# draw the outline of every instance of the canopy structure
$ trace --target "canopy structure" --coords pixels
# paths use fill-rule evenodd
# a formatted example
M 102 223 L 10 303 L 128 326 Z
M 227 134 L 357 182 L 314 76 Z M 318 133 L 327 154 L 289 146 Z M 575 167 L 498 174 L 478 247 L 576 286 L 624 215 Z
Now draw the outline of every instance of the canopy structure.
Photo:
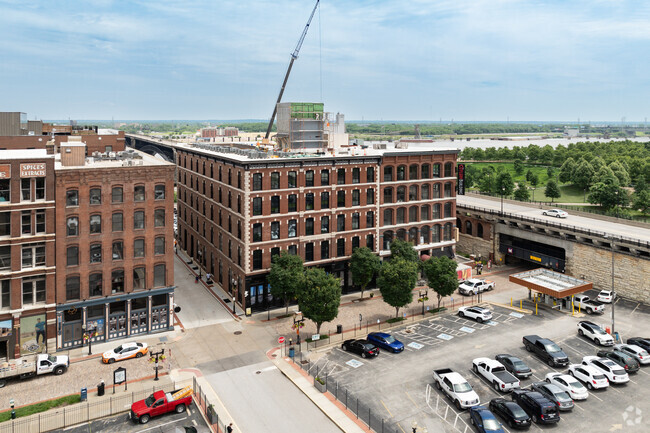
M 529 289 L 560 299 L 587 291 L 593 288 L 593 283 L 559 273 L 543 268 L 532 270 L 508 276 L 510 281 L 526 287 Z

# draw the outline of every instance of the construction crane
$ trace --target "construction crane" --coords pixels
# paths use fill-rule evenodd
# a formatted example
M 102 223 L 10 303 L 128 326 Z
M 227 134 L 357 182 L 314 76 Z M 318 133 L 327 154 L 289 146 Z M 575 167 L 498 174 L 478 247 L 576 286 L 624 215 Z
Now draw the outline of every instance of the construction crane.
M 320 0 L 317 0 L 305 27 L 298 42 L 294 51 L 291 55 L 291 59 L 278 97 L 266 132 L 265 139 L 268 139 L 274 122 L 275 117 L 277 113 L 277 107 L 281 100 L 294 62 L 298 57 L 299 52 L 303 43 L 316 10 L 319 5 Z

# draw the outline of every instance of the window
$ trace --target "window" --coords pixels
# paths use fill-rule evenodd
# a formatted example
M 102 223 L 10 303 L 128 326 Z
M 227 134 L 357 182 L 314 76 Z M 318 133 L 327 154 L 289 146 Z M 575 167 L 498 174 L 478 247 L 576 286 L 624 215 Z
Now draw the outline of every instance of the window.
M 79 250 L 78 246 L 69 246 L 67 249 L 67 266 L 75 266 L 79 264 Z
M 46 219 L 45 221 L 46 215 L 45 210 L 36 210 L 36 223 L 35 227 L 36 229 L 36 233 L 45 233 L 46 231 Z
M 371 228 L 374 227 L 375 223 L 374 222 L 374 213 L 373 211 L 369 211 L 366 215 L 366 226 L 367 228 Z
M 308 236 L 314 235 L 314 219 L 312 218 L 307 218 L 305 221 L 305 235 Z
M 11 213 L 9 212 L 1 212 L 0 215 L 0 236 L 10 236 L 11 234 Z
M 144 229 L 145 227 L 145 215 L 144 211 L 135 211 L 134 214 L 134 229 Z
M 164 200 L 166 196 L 166 192 L 165 185 L 155 185 L 154 190 L 154 199 L 157 200 Z M 204 192 L 205 194 L 205 190 L 204 188 Z
M 321 170 L 321 186 L 324 186 L 329 185 L 329 170 L 325 169 L 323 170 Z
M 402 165 L 397 167 L 397 172 L 396 179 L 397 181 L 401 181 L 406 179 L 406 166 Z
M 322 192 L 321 195 L 321 209 L 325 209 L 329 208 L 329 192 Z
M 440 185 L 439 183 L 435 183 L 432 187 L 432 198 L 440 198 L 441 196 Z
M 429 207 L 428 205 L 425 205 L 421 206 L 420 216 L 420 220 L 422 221 L 426 221 L 430 219 L 429 216 Z
M 421 190 L 421 200 L 427 200 L 430 198 L 429 193 L 429 185 L 422 185 Z
M 262 225 L 261 223 L 257 223 L 253 225 L 253 242 L 261 242 L 262 240 Z
M 446 223 L 444 227 L 444 241 L 451 241 L 452 226 L 450 223 Z
M 277 221 L 273 221 L 275 222 L 271 222 L 271 240 L 275 240 L 280 238 L 280 223 Z
M 112 293 L 120 293 L 124 292 L 124 271 L 125 270 L 121 269 L 111 271 L 111 289 Z
M 321 244 L 321 260 L 330 258 L 329 257 L 329 241 L 322 241 Z
M 340 257 L 345 256 L 345 239 L 343 238 L 339 239 L 337 239 L 337 257 Z
M 356 167 L 352 169 L 352 183 L 360 183 L 360 168 Z
M 154 214 L 154 227 L 164 227 L 165 225 L 165 209 L 155 209 Z
M 453 175 L 453 163 L 449 162 L 446 162 L 444 168 L 444 177 L 452 177 Z
M 21 200 L 23 201 L 27 201 L 31 200 L 31 178 L 24 178 L 22 179 L 21 180 Z
M 112 203 L 122 203 L 123 201 L 123 188 L 121 187 L 114 187 L 112 188 L 111 197 Z
M 313 187 L 314 185 L 314 171 L 312 170 L 307 170 L 305 174 L 305 186 L 308 187 Z
M 359 213 L 353 213 L 352 216 L 352 230 L 359 229 L 360 222 Z
M 163 237 L 156 237 L 154 241 L 154 254 L 157 255 L 161 255 L 165 254 L 165 238 Z
M 288 236 L 289 238 L 298 236 L 297 235 L 297 220 L 293 219 L 290 219 L 288 223 Z
M 45 266 L 46 262 L 45 253 L 45 245 L 41 243 L 35 244 L 26 244 L 22 246 L 22 268 L 28 268 L 41 266 Z
M 413 164 L 409 166 L 409 180 L 417 180 L 418 178 L 418 165 L 414 164 Z
M 388 182 L 393 180 L 393 167 L 391 166 L 387 166 L 385 167 L 384 168 L 384 182 Z
M 112 216 L 112 231 L 114 232 L 123 231 L 123 214 L 121 213 L 113 213 Z
M 22 229 L 21 232 L 23 235 L 28 234 L 32 234 L 32 224 L 31 211 L 22 211 L 21 216 L 21 225 Z
M 389 187 L 384 189 L 384 203 L 386 204 L 393 203 L 393 188 L 391 187 Z
M 433 164 L 432 167 L 432 177 L 435 178 L 439 178 L 440 176 L 440 164 Z
M 255 197 L 257 198 L 253 198 L 253 216 L 262 215 L 262 198 L 260 197 Z
M 433 207 L 432 219 L 440 219 L 441 217 L 441 206 L 438 202 L 438 204 L 434 204 Z
M 253 191 L 258 191 L 262 190 L 262 174 L 260 173 L 254 173 L 253 176 Z
M 465 233 L 471 235 L 473 234 L 473 230 L 472 223 L 469 219 L 465 223 Z M 461 227 L 460 224 L 459 227 Z
M 445 218 L 449 218 L 452 217 L 452 203 L 449 202 L 444 204 L 444 216 Z
M 345 215 L 338 215 L 337 218 L 337 231 L 345 231 Z
M 101 189 L 99 188 L 91 188 L 89 194 L 89 201 L 90 205 L 97 205 L 101 204 Z
M 418 186 L 416 185 L 411 185 L 409 188 L 409 201 L 417 201 L 418 199 Z
M 143 238 L 139 238 L 134 240 L 134 251 L 133 253 L 135 258 L 138 258 L 145 257 L 145 241 Z
M 329 233 L 329 216 L 324 216 L 322 217 L 321 218 L 321 233 Z
M 288 174 L 288 188 L 296 188 L 297 186 L 297 175 L 296 171 L 289 171 Z
M 66 300 L 75 300 L 80 299 L 80 276 L 70 276 L 66 278 Z
M 123 242 L 121 241 L 114 241 L 112 245 L 112 259 L 115 260 L 121 260 L 124 258 L 123 249 Z
M 45 198 L 45 178 L 36 178 L 35 181 L 35 199 L 38 200 L 44 200 Z
M 139 202 L 140 202 L 145 200 L 145 186 L 143 185 L 138 185 L 134 186 L 134 201 Z
M 262 250 L 254 250 L 253 253 L 253 270 L 257 270 L 262 269 Z
M 421 167 L 421 179 L 428 179 L 430 175 L 430 165 L 428 164 L 423 164 Z
M 296 212 L 297 210 L 297 196 L 294 194 L 290 194 L 288 197 L 288 212 Z
M 11 307 L 11 280 L 2 280 L 0 283 L 0 309 L 7 309 Z
M 409 208 L 409 222 L 417 222 L 418 220 L 418 208 L 417 206 L 413 206 Z
M 368 183 L 373 182 L 375 182 L 375 174 L 374 167 L 367 167 L 366 180 Z
M 78 206 L 79 202 L 79 197 L 78 190 L 70 190 L 66 191 L 66 205 L 67 207 Z
M 297 245 L 290 245 L 288 248 L 288 253 L 291 255 L 297 255 Z
M 402 186 L 401 186 L 397 188 L 397 193 L 396 202 L 399 203 L 404 202 L 406 199 L 406 187 Z
M 10 179 L 0 179 L 0 202 L 7 202 L 11 201 L 11 194 Z
M 67 221 L 66 222 L 66 226 L 68 229 L 68 236 L 79 236 L 79 218 L 75 217 L 69 217 Z
M 338 191 L 337 194 L 337 207 L 345 207 L 346 203 L 345 202 L 345 191 Z
M 23 306 L 28 305 L 32 305 L 37 303 L 41 303 L 46 301 L 46 284 L 44 276 L 40 276 L 38 277 L 34 277 L 24 278 L 22 281 L 22 294 Z
M 401 224 L 405 223 L 405 217 L 406 211 L 405 213 L 405 208 L 398 208 L 396 212 L 396 224 Z
M 279 189 L 280 187 L 280 173 L 278 172 L 272 172 L 271 175 L 271 189 Z
M 6 245 L 4 246 L 0 246 L 0 269 L 3 270 L 11 269 L 11 247 L 10 245 Z
M 279 213 L 280 211 L 280 196 L 272 196 L 271 199 L 271 214 Z
M 452 184 L 449 182 L 448 182 L 444 184 L 444 197 L 452 197 Z
M 101 215 L 91 215 L 90 218 L 90 233 L 92 234 L 96 234 L 101 233 Z
M 344 168 L 339 168 L 337 171 L 337 184 L 345 184 L 346 178 L 345 180 L 346 175 L 345 170 Z
M 383 226 L 393 225 L 393 210 L 391 209 L 385 209 L 384 211 Z
M 477 237 L 481 237 L 481 239 L 484 235 L 483 231 L 483 227 L 481 223 L 478 223 L 477 226 Z
M 102 261 L 102 244 L 91 244 L 90 247 L 90 262 L 91 264 L 96 263 L 101 263 Z
M 312 243 L 309 243 L 305 244 L 305 260 L 306 262 L 313 261 L 314 259 L 314 244 Z
M 356 248 L 359 248 L 360 244 L 360 239 L 358 236 L 354 236 L 352 239 L 352 248 L 353 252 Z
M 305 196 L 305 210 L 313 210 L 314 208 L 314 194 L 312 193 L 307 193 Z
M 133 269 L 133 290 L 142 290 L 146 288 L 146 273 L 144 267 L 138 267 Z
M 375 200 L 375 196 L 374 189 L 370 188 L 368 189 L 367 190 L 367 201 L 366 203 L 367 205 L 374 204 Z

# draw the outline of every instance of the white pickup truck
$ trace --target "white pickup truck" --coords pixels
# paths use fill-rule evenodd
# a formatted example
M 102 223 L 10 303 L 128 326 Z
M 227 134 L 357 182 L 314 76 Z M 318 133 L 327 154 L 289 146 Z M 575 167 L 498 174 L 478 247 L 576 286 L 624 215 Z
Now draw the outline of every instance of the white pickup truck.
M 473 279 L 468 279 L 459 284 L 458 290 L 460 294 L 468 296 L 475 294 L 481 293 L 495 288 L 495 283 L 491 281 L 487 280 Z
M 445 395 L 453 401 L 456 407 L 460 410 L 480 405 L 479 397 L 468 382 L 458 373 L 450 369 L 446 368 L 442 369 L 434 370 L 433 377 L 437 388 L 442 391 Z
M 473 360 L 473 371 L 477 374 L 482 375 L 485 379 L 489 381 L 497 392 L 509 392 L 517 388 L 520 388 L 520 382 L 517 378 L 507 371 L 503 365 L 498 361 L 487 358 L 477 358 Z
M 604 304 L 592 300 L 586 295 L 575 295 L 573 299 L 573 304 L 575 308 L 579 308 L 581 311 L 585 311 L 589 314 L 598 313 L 604 313 Z
M 4 363 L 0 363 L 0 388 L 4 387 L 9 379 L 16 378 L 24 379 L 29 377 L 51 373 L 58 375 L 62 374 L 69 368 L 69 360 L 68 356 L 56 356 L 45 354 L 40 354 L 35 356 L 31 356 L 9 361 Z

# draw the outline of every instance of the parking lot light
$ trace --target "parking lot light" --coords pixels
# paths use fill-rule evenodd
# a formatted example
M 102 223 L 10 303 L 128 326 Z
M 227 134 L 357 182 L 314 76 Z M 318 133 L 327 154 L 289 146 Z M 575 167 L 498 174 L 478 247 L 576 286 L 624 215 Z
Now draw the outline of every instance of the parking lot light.
M 417 421 L 413 421 L 412 424 L 412 432 L 414 433 L 418 432 L 417 431 L 418 426 Z

